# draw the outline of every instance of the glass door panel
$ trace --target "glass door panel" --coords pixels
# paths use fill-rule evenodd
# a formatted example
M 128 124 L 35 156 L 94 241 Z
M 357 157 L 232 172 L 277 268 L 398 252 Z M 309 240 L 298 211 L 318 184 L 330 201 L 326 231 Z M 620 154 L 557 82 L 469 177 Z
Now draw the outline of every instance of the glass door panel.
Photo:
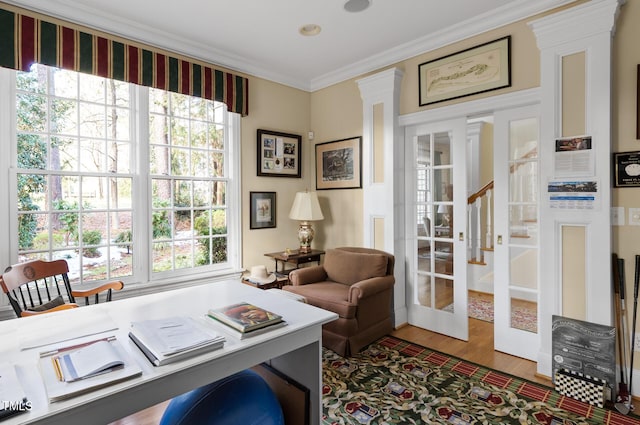
M 537 106 L 495 113 L 495 140 L 494 153 L 495 205 L 496 235 L 494 273 L 495 277 L 494 288 L 495 311 L 494 340 L 496 349 L 515 355 L 533 360 L 532 356 L 538 352 L 537 324 L 538 276 L 539 231 L 538 216 L 539 188 L 538 131 L 539 127 Z
M 463 226 L 460 238 L 454 239 L 454 217 L 461 213 L 459 220 L 464 227 L 466 206 L 465 128 L 466 120 L 461 119 L 454 122 L 420 126 L 407 131 L 407 141 L 411 143 L 411 149 L 407 149 L 407 165 L 411 164 L 412 172 L 407 177 L 407 194 L 415 201 L 415 208 L 408 209 L 411 213 L 407 218 L 409 238 L 408 249 L 410 256 L 409 323 L 459 338 L 467 339 L 468 327 L 466 313 L 466 266 L 457 271 L 455 266 L 465 262 L 453 261 L 458 255 L 465 255 L 464 230 Z

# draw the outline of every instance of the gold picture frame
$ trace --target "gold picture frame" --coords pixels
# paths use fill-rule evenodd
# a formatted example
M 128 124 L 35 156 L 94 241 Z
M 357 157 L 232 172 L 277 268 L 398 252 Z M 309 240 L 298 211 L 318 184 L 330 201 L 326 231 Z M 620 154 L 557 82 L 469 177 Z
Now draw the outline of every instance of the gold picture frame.
M 362 157 L 361 152 L 362 138 L 361 136 L 317 144 L 315 145 L 316 157 L 316 190 L 335 189 L 345 189 L 360 188 L 362 185 L 361 167 Z
M 257 129 L 257 176 L 286 177 L 301 178 L 301 136 L 281 132 Z
M 419 106 L 422 106 L 511 86 L 511 64 L 510 53 L 511 35 L 477 46 L 434 60 L 420 64 L 418 68 L 419 78 Z

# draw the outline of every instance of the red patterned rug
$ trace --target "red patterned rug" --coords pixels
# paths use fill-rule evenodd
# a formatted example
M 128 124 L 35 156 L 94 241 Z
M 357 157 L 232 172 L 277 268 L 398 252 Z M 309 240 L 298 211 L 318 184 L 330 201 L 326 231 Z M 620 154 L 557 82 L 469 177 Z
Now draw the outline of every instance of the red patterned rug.
M 351 358 L 344 358 L 327 349 L 323 349 L 323 406 L 322 425 L 373 424 L 379 425 L 396 424 L 528 425 L 640 425 L 640 419 L 634 415 L 624 416 L 614 410 L 599 408 L 560 394 L 550 388 L 490 369 L 387 335 Z

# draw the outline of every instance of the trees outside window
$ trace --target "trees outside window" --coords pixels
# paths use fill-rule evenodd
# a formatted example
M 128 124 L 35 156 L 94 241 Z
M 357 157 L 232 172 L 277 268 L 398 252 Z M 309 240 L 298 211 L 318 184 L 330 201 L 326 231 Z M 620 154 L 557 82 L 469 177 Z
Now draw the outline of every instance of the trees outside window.
M 69 262 L 72 280 L 82 282 L 119 278 L 135 282 L 153 281 L 155 276 L 185 275 L 229 267 L 228 243 L 229 187 L 234 180 L 228 168 L 230 147 L 229 115 L 224 104 L 202 99 L 36 64 L 29 72 L 15 72 L 15 167 L 10 167 L 16 179 L 11 196 L 17 200 L 15 208 L 9 215 L 15 245 L 10 254 L 14 263 L 36 258 L 47 259 L 64 258 Z

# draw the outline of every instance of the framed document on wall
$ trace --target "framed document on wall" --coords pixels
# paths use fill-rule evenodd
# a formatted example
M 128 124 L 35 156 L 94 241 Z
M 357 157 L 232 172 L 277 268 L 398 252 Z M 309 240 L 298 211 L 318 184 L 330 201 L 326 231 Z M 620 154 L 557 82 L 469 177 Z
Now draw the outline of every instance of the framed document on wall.
M 293 134 L 257 129 L 257 176 L 284 177 L 301 177 L 301 136 Z
M 621 152 L 613 154 L 613 159 L 614 181 L 615 187 L 640 187 L 640 151 L 635 151 L 631 152 Z

